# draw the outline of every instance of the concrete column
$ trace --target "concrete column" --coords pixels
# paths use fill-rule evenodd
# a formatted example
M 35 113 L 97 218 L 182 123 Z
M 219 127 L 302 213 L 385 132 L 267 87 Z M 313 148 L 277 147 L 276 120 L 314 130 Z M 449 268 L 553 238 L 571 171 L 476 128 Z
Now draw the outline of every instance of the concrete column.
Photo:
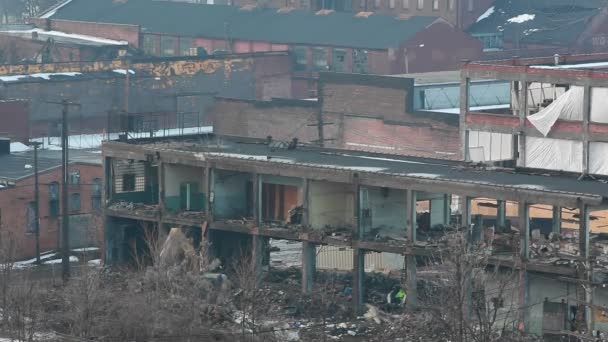
M 310 221 L 309 212 L 310 202 L 309 204 L 310 199 L 309 188 L 310 190 L 309 180 L 305 178 L 302 182 L 302 187 L 299 192 L 298 197 L 299 195 L 299 204 L 301 204 L 303 209 L 302 214 L 302 219 L 301 223 L 304 229 L 304 230 L 308 230 Z
M 517 104 L 518 106 L 517 110 L 519 118 L 519 132 L 520 132 L 518 140 L 519 148 L 519 155 L 517 161 L 517 165 L 523 167 L 525 166 L 526 144 L 525 128 L 526 124 L 526 119 L 528 108 L 528 83 L 524 75 L 519 82 L 515 82 L 514 90 L 516 91 Z
M 315 274 L 316 270 L 316 248 L 314 244 L 308 241 L 303 241 L 302 244 L 302 292 L 305 294 L 311 294 L 313 290 Z
M 462 149 L 461 154 L 462 158 L 466 161 L 470 161 L 469 151 L 469 147 L 468 130 L 466 126 L 466 115 L 469 111 L 470 78 L 466 75 L 464 70 L 461 70 L 460 97 L 460 121 L 459 125 L 461 142 Z
M 498 200 L 497 203 L 497 226 L 504 228 L 506 228 L 506 201 L 502 200 Z
M 253 177 L 253 213 L 255 225 L 260 228 L 262 221 L 262 181 L 260 175 L 254 172 Z
M 451 195 L 449 194 L 444 194 L 444 200 L 443 198 L 444 203 L 443 220 L 443 224 L 448 225 L 450 224 L 451 218 Z
M 584 86 L 583 109 L 583 116 L 582 120 L 583 126 L 582 136 L 583 152 L 583 158 L 582 173 L 585 175 L 589 173 L 589 137 L 590 135 L 589 130 L 591 107 L 591 91 L 592 89 L 589 85 Z
M 256 235 L 251 235 L 252 241 L 251 250 L 252 266 L 259 281 L 262 277 L 263 265 L 266 243 L 266 238 Z
M 353 251 L 353 304 L 353 310 L 354 316 L 359 316 L 363 312 L 364 296 L 365 259 L 365 251 L 358 248 L 354 248 Z
M 529 209 L 529 203 L 520 200 L 518 210 L 520 237 L 520 257 L 518 271 L 518 305 L 520 309 L 518 318 L 519 322 L 519 329 L 526 332 L 526 322 L 528 322 L 529 310 L 527 307 L 529 296 L 529 281 L 526 267 L 529 256 L 530 228 Z
M 474 223 L 472 227 L 471 228 L 471 243 L 475 244 L 479 244 L 482 240 L 483 232 L 483 216 L 481 215 L 475 215 L 474 218 Z
M 406 257 L 406 294 L 407 296 L 406 303 L 409 308 L 415 308 L 417 304 L 417 268 L 415 255 L 408 254 Z M 406 192 L 406 237 L 410 245 L 413 247 L 416 240 L 416 192 L 409 189 Z
M 589 207 L 585 204 L 581 204 L 579 207 L 579 222 L 579 246 L 581 261 L 582 263 L 579 274 L 579 286 L 581 286 L 584 293 L 584 297 L 585 303 L 584 307 L 586 327 L 588 333 L 591 333 L 595 328 L 593 312 L 592 308 L 593 302 L 593 288 L 589 285 L 592 281 L 592 270 L 589 258 L 590 254 L 590 240 Z
M 562 208 L 558 206 L 553 206 L 552 223 L 552 232 L 556 233 L 561 234 L 561 228 L 562 212 Z
M 205 173 L 204 177 L 206 198 L 205 209 L 205 215 L 209 223 L 213 221 L 213 211 L 212 209 L 214 197 L 214 169 L 210 167 L 205 167 Z
M 468 232 L 469 231 L 471 224 L 471 197 L 465 197 L 460 197 L 461 225 L 462 227 L 466 227 Z

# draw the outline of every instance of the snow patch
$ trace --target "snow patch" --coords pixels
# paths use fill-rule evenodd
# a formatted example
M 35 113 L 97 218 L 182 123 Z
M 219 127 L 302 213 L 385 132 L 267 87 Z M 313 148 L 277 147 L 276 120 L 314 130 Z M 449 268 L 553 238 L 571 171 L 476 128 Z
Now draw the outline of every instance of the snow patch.
M 24 167 L 26 169 L 30 169 L 34 167 L 30 164 L 25 164 Z
M 114 69 L 113 72 L 118 73 L 124 75 L 128 74 L 126 69 Z M 131 69 L 129 69 L 128 72 L 130 74 L 135 74 L 135 71 Z
M 72 249 L 72 251 L 77 252 L 97 251 L 100 249 L 97 247 L 86 247 L 84 248 L 80 248 Z
M 96 259 L 88 261 L 88 265 L 94 266 L 98 266 L 101 265 L 101 259 Z
M 495 8 L 496 7 L 492 6 L 481 15 L 477 18 L 476 22 L 478 22 L 487 18 L 493 14 L 495 10 Z
M 515 17 L 508 19 L 507 22 L 512 23 L 522 23 L 533 20 L 535 18 L 535 14 L 522 14 Z
M 439 178 L 440 176 L 439 174 L 421 173 L 409 173 L 405 175 L 411 177 L 433 178 Z
M 48 80 L 53 76 L 74 76 L 81 75 L 81 73 L 79 72 L 63 72 L 61 73 L 38 73 L 26 75 L 20 75 L 4 76 L 0 77 L 0 81 L 7 82 L 12 82 L 17 81 L 21 79 L 30 77 L 35 78 L 41 78 L 47 80 Z
M 52 259 L 54 260 L 45 261 L 44 264 L 60 264 L 62 261 L 62 259 Z M 74 256 L 70 256 L 69 258 L 69 262 L 79 262 L 79 260 L 78 258 Z
M 32 33 L 37 33 L 39 37 L 43 38 L 46 37 L 61 37 L 86 41 L 94 43 L 109 45 L 128 45 L 127 41 L 109 39 L 92 36 L 77 34 L 68 33 L 60 31 L 47 31 L 40 29 L 32 29 L 28 30 L 12 30 L 0 31 L 0 32 L 5 33 L 12 34 L 16 34 L 20 36 L 26 36 L 31 37 Z
M 30 147 L 20 142 L 14 142 L 10 144 L 10 152 L 24 152 L 30 150 Z

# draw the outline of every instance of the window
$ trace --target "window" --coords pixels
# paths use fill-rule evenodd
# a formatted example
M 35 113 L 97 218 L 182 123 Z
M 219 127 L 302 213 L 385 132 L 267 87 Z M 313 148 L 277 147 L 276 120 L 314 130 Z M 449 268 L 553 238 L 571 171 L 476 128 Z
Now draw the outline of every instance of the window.
M 160 46 L 161 48 L 161 56 L 166 57 L 175 56 L 176 54 L 176 50 L 177 40 L 175 37 L 169 36 L 161 36 Z
M 81 208 L 81 204 L 80 195 L 79 193 L 72 193 L 70 196 L 70 208 L 72 212 L 79 212 Z
M 70 185 L 79 185 L 80 183 L 80 175 L 79 170 L 72 170 L 69 177 L 69 181 Z
M 481 34 L 477 34 L 473 36 L 478 39 L 482 42 L 484 51 L 494 51 L 503 49 L 503 37 L 502 33 Z
M 410 0 L 403 0 L 402 7 L 403 5 L 403 9 L 409 9 L 410 7 Z
M 57 217 L 59 214 L 59 186 L 58 182 L 53 182 L 48 185 L 49 199 L 49 216 L 52 217 Z
M 147 34 L 143 36 L 143 49 L 146 54 L 154 56 L 158 56 L 159 55 L 157 43 L 157 36 L 155 35 L 151 35 Z
M 432 6 L 433 10 L 437 11 L 438 9 L 439 11 L 439 0 L 433 0 Z
M 92 180 L 91 199 L 91 204 L 92 210 L 97 211 L 101 209 L 101 180 L 100 178 L 96 178 Z
M 123 174 L 122 179 L 122 191 L 135 191 L 135 186 L 136 178 L 135 174 L 129 173 L 131 174 Z
M 380 9 L 382 6 L 382 0 L 375 0 L 374 2 L 374 6 L 376 9 Z
M 332 71 L 339 72 L 346 72 L 346 50 L 340 49 L 334 49 L 333 52 L 333 56 Z
M 326 49 L 324 48 L 313 48 L 312 53 L 313 65 L 313 69 L 316 71 L 327 71 L 328 64 L 327 60 Z
M 389 0 L 389 8 L 394 9 L 395 7 L 395 0 Z
M 367 0 L 360 0 L 360 6 L 358 7 L 362 8 L 366 8 L 367 6 L 366 7 L 367 3 Z
M 293 56 L 294 60 L 294 70 L 298 71 L 302 71 L 307 69 L 307 47 L 297 46 L 292 49 Z
M 455 3 L 453 2 L 456 0 L 448 0 L 448 7 L 450 11 L 453 11 L 455 7 L 454 8 Z
M 472 12 L 474 9 L 474 0 L 468 0 L 468 11 Z
M 422 10 L 424 7 L 424 0 L 418 0 L 417 3 L 417 9 Z
M 32 201 L 28 203 L 27 208 L 27 220 L 26 233 L 34 233 L 36 230 L 36 225 L 35 223 L 36 217 L 35 213 L 36 203 Z
M 360 49 L 353 49 L 353 73 L 365 74 L 368 73 L 368 55 L 367 57 L 368 52 L 366 50 Z
M 190 54 L 190 49 L 192 46 L 192 39 L 188 37 L 180 37 L 179 40 L 179 46 L 180 56 L 189 56 Z

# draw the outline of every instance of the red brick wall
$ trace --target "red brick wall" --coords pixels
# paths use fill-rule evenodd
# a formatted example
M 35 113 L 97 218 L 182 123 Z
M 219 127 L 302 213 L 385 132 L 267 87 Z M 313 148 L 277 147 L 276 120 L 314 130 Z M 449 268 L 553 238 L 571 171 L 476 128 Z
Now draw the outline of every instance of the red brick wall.
M 128 41 L 131 46 L 138 48 L 139 46 L 139 26 L 135 25 L 86 22 L 64 20 L 50 19 L 48 24 L 40 19 L 35 24 L 40 28 L 92 36 L 116 40 L 121 40 Z
M 16 183 L 15 187 L 0 189 L 0 208 L 1 212 L 0 225 L 2 231 L 9 231 L 13 233 L 17 241 L 16 258 L 23 259 L 35 256 L 35 234 L 27 234 L 27 211 L 28 203 L 34 201 L 34 178 L 31 177 Z M 43 173 L 39 176 L 40 190 L 39 194 L 40 204 L 39 210 L 40 216 L 40 243 L 41 251 L 56 250 L 58 245 L 59 227 L 60 222 L 58 218 L 49 216 L 49 199 L 48 184 L 55 181 L 60 183 L 61 175 L 60 167 Z M 79 193 L 81 197 L 81 214 L 92 214 L 91 185 L 93 179 L 102 177 L 102 165 L 72 164 L 69 170 L 79 170 L 81 179 L 81 186 L 70 186 L 70 193 Z M 102 226 L 97 227 L 99 238 L 101 238 Z
M 474 60 L 478 60 L 482 55 L 482 43 L 478 40 L 446 23 L 442 22 L 438 22 L 425 30 L 417 34 L 404 45 L 402 47 L 397 55 L 398 57 L 393 64 L 392 74 L 406 73 L 405 62 L 404 49 L 407 49 L 408 62 L 409 68 L 408 72 L 413 73 L 452 70 L 458 70 L 461 64 L 463 59 Z
M 0 136 L 11 138 L 12 141 L 16 141 L 26 143 L 29 141 L 30 134 L 29 129 L 29 115 L 28 102 L 24 100 L 7 100 L 3 101 L 0 101 L 0 122 L 2 123 L 0 126 Z

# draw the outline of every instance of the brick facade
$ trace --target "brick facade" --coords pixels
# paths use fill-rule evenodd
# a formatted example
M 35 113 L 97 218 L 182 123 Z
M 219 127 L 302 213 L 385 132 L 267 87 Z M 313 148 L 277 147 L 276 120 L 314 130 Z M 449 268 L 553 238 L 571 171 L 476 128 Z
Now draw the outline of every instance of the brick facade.
M 35 257 L 35 234 L 28 231 L 28 204 L 34 201 L 34 176 L 19 181 L 12 187 L 0 189 L 0 226 L 3 232 L 12 232 L 17 244 L 15 258 L 20 259 Z M 76 163 L 70 165 L 69 172 L 78 171 L 80 175 L 80 185 L 69 185 L 69 194 L 80 194 L 80 209 L 71 212 L 71 221 L 77 218 L 80 222 L 85 221 L 91 224 L 89 231 L 73 234 L 75 239 L 85 237 L 87 241 L 71 242 L 72 246 L 92 245 L 101 246 L 101 236 L 102 228 L 97 214 L 102 212 L 93 208 L 93 198 L 92 194 L 94 179 L 102 179 L 102 166 L 98 165 Z M 49 185 L 54 182 L 61 183 L 61 168 L 57 167 L 40 174 L 39 179 L 40 189 L 39 194 L 40 204 L 39 208 L 40 220 L 40 247 L 42 252 L 57 249 L 59 245 L 60 211 L 55 215 L 51 213 L 51 201 Z M 61 207 L 60 195 L 61 190 L 59 185 L 58 190 L 59 194 L 57 210 Z M 71 233 L 84 228 L 75 226 L 70 229 Z
M 2 100 L 0 103 L 0 122 L 2 123 L 0 126 L 0 136 L 9 138 L 13 141 L 16 141 L 28 144 L 30 135 L 29 116 L 29 106 L 27 101 L 23 100 Z

